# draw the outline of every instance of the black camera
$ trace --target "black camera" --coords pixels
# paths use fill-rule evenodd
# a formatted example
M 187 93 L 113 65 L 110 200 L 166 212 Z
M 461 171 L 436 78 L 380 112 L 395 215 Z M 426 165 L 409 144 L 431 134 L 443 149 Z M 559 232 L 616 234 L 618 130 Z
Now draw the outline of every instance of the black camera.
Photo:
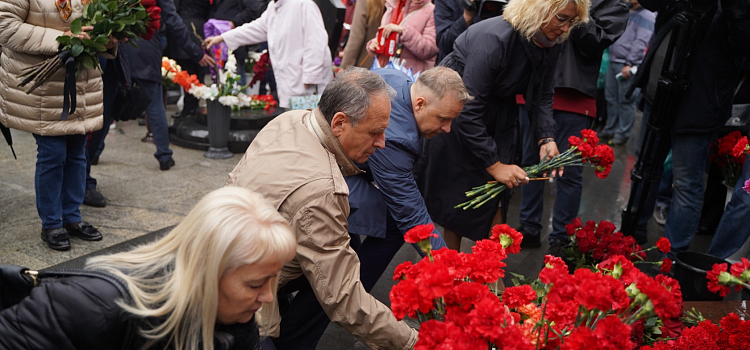
M 472 12 L 477 11 L 477 16 L 481 19 L 485 19 L 494 17 L 502 15 L 505 6 L 508 2 L 508 0 L 478 0 L 474 1 L 468 0 L 461 0 L 462 6 L 467 10 Z

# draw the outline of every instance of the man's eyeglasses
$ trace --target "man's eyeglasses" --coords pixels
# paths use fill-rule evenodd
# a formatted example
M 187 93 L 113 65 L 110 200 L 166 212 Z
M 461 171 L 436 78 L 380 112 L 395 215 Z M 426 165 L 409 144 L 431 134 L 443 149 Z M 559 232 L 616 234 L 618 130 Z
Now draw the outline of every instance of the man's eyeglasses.
M 572 27 L 576 25 L 581 21 L 578 17 L 568 18 L 564 18 L 560 16 L 557 14 L 555 14 L 555 17 L 559 23 L 555 26 L 559 27 L 563 27 L 567 22 Z

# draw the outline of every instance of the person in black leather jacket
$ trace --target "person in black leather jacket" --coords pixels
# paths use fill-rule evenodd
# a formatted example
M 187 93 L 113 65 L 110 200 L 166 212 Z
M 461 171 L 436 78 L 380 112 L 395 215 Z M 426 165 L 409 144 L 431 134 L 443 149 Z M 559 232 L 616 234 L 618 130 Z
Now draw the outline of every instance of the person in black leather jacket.
M 226 187 L 207 194 L 177 227 L 162 239 L 127 252 L 92 258 L 87 262 L 87 270 L 104 272 L 119 278 L 127 288 L 130 295 L 122 295 L 114 284 L 104 279 L 79 276 L 45 280 L 19 303 L 0 312 L 0 350 L 49 349 L 202 349 L 260 349 L 258 328 L 254 316 L 261 306 L 272 301 L 276 291 L 277 274 L 283 264 L 295 256 L 296 241 L 285 219 L 258 194 L 244 188 Z M 213 339 L 208 344 L 204 339 Z

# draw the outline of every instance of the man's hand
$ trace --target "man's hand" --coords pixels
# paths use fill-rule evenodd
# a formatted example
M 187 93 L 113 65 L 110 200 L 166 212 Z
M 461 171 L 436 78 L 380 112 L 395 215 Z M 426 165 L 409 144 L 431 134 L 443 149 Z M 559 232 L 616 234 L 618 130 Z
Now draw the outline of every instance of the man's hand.
M 469 26 L 473 24 L 473 21 L 477 13 L 477 11 L 470 11 L 464 8 L 463 17 L 468 27 Z M 475 3 L 475 0 L 471 0 L 472 3 Z
M 555 156 L 559 155 L 559 151 L 555 141 L 551 141 L 544 144 L 540 146 L 540 151 L 539 155 L 541 160 L 547 159 L 547 160 L 551 159 Z M 564 168 L 560 166 L 560 168 L 552 170 L 550 174 L 551 177 L 554 177 L 559 174 L 562 177 Z M 547 176 L 546 172 L 543 176 Z
M 631 71 L 630 73 L 631 68 L 632 67 L 628 65 L 624 65 L 621 71 L 623 81 L 624 80 L 626 80 L 630 78 L 631 76 Z
M 224 42 L 223 36 L 219 35 L 207 38 L 203 41 L 203 47 L 204 49 L 208 49 L 213 46 L 217 45 L 223 42 Z
M 207 54 L 204 53 L 204 54 L 203 58 L 199 61 L 199 65 L 202 67 L 211 66 L 209 67 L 214 67 L 216 66 L 216 62 L 215 59 Z
M 497 181 L 505 185 L 509 188 L 513 188 L 522 184 L 528 184 L 528 177 L 524 170 L 517 166 L 512 164 L 508 165 L 498 162 L 486 168 L 486 171 Z

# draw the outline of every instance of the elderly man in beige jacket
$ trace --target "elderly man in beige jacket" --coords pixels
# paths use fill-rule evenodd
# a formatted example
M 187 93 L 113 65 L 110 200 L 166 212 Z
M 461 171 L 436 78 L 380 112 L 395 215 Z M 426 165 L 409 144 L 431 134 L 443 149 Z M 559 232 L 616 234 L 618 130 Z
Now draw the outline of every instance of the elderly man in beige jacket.
M 351 248 L 347 221 L 350 211 L 348 200 L 349 190 L 343 177 L 363 172 L 354 164 L 364 162 L 379 148 L 385 148 L 384 132 L 389 123 L 390 97 L 395 93 L 379 75 L 360 68 L 350 68 L 329 84 L 321 97 L 319 108 L 311 111 L 291 111 L 283 114 L 267 125 L 257 136 L 237 166 L 229 175 L 227 185 L 245 187 L 264 195 L 289 222 L 298 242 L 296 257 L 282 268 L 279 278 L 279 297 L 297 292 L 285 315 L 279 315 L 277 306 L 272 310 L 263 310 L 264 317 L 272 312 L 273 326 L 263 331 L 272 336 L 276 349 L 314 349 L 318 339 L 310 339 L 299 326 L 310 321 L 297 318 L 310 305 L 320 304 L 331 321 L 340 325 L 372 349 L 412 349 L 417 339 L 417 332 L 401 321 L 396 320 L 390 309 L 366 292 L 360 280 L 360 263 L 355 251 Z M 325 328 L 329 320 L 321 320 Z

